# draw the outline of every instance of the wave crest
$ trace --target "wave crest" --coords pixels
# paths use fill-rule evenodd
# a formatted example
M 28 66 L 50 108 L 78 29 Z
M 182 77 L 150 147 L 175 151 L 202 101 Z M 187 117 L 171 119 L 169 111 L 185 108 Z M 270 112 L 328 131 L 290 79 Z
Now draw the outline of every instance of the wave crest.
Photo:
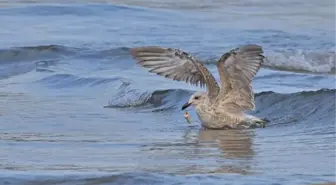
M 261 116 L 269 118 L 274 124 L 278 123 L 282 125 L 288 123 L 294 123 L 300 120 L 300 122 L 314 122 L 318 124 L 322 122 L 334 124 L 336 115 L 335 111 L 335 107 L 336 89 L 321 89 L 316 91 L 304 91 L 295 93 L 285 94 L 278 93 L 271 91 L 263 92 L 256 94 L 256 101 L 257 109 L 255 113 Z M 332 122 L 329 120 L 334 120 Z
M 74 53 L 75 48 L 72 48 L 60 45 L 40 45 L 36 46 L 32 46 L 18 47 L 6 49 L 1 49 L 0 52 L 0 61 L 4 61 L 2 63 L 17 61 L 27 61 L 41 59 L 53 59 L 58 57 L 61 55 L 69 55 Z
M 127 89 L 128 86 L 124 86 L 123 88 L 113 100 L 111 100 L 108 106 L 104 106 L 107 108 L 135 108 L 143 110 L 147 110 L 155 112 L 158 111 L 164 111 L 176 109 L 179 105 L 179 102 L 188 98 L 192 93 L 192 92 L 185 90 L 179 89 L 175 89 L 157 90 L 153 92 L 140 92 L 137 90 L 131 89 Z
M 4 49 L 0 49 L 0 60 L 3 63 L 17 61 L 47 60 L 53 60 L 58 59 L 63 56 L 73 56 L 83 58 L 92 58 L 99 59 L 106 58 L 104 59 L 119 61 L 120 59 L 129 58 L 129 47 L 120 47 L 98 50 L 93 50 L 89 48 L 76 48 L 59 45 L 38 45 L 36 46 L 29 46 Z M 335 60 L 336 56 L 334 50 L 332 49 L 328 51 L 317 51 L 295 50 L 281 50 L 265 52 L 266 59 L 262 67 L 264 67 L 276 70 L 299 72 L 317 73 L 328 74 L 336 74 Z M 202 62 L 208 65 L 217 63 L 217 57 L 210 57 Z
M 66 88 L 83 87 L 87 86 L 88 87 L 100 86 L 101 85 L 116 82 L 128 83 L 123 78 L 119 77 L 111 78 L 91 77 L 80 77 L 75 75 L 67 74 L 56 74 L 54 75 L 49 76 L 37 81 L 39 83 L 45 84 L 46 85 L 51 88 L 58 88 L 56 89 L 62 88 Z

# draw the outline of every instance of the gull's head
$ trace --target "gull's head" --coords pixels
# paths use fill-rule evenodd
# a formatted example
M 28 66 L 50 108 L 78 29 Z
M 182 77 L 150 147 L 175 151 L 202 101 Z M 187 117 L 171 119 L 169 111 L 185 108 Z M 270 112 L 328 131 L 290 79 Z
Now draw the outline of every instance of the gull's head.
M 194 93 L 190 98 L 189 101 L 182 106 L 182 110 L 183 110 L 190 106 L 191 105 L 193 105 L 195 107 L 204 103 L 208 100 L 208 97 L 206 93 L 204 92 L 198 92 Z

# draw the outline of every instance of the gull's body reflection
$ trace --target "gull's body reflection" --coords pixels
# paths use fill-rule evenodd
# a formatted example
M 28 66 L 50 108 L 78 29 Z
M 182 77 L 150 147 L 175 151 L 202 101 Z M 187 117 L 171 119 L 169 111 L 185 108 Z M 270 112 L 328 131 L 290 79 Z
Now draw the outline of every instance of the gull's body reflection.
M 189 141 L 192 140 L 197 140 L 198 145 L 194 149 L 194 154 L 201 156 L 205 160 L 210 157 L 206 152 L 214 149 L 218 149 L 220 153 L 216 156 L 210 156 L 215 158 L 217 164 L 213 164 L 215 169 L 207 172 L 210 173 L 229 173 L 250 174 L 252 173 L 251 168 L 251 163 L 253 160 L 255 153 L 253 149 L 253 144 L 254 130 L 208 130 L 201 128 L 196 135 L 196 139 L 194 133 L 195 129 L 188 130 L 184 138 Z
M 253 143 L 253 139 L 254 133 L 250 130 L 208 130 L 200 129 L 198 139 L 199 142 L 208 142 L 210 141 L 217 142 L 219 148 L 223 154 L 224 159 L 225 158 L 235 159 L 244 158 L 251 158 L 254 156 L 254 152 L 252 147 Z
M 152 141 L 150 144 L 142 145 L 140 152 L 137 156 L 138 165 L 140 169 L 150 171 L 161 172 L 186 175 L 193 174 L 230 173 L 234 173 L 244 175 L 253 173 L 251 167 L 254 160 L 255 153 L 253 149 L 253 145 L 254 130 L 208 130 L 200 129 L 196 126 L 191 126 L 184 134 L 183 138 L 176 138 L 175 140 L 163 141 Z

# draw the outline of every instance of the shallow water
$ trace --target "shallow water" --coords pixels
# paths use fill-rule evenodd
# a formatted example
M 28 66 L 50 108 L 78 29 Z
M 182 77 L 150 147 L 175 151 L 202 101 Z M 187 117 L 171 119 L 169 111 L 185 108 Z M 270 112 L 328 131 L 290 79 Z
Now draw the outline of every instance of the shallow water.
M 0 182 L 10 184 L 212 184 L 309 184 L 335 181 L 335 2 L 331 0 L 321 1 L 244 1 L 214 1 L 210 3 L 183 0 L 178 4 L 173 1 L 124 1 L 112 0 L 108 1 L 61 1 L 57 3 L 52 1 L 0 1 L 0 117 Z M 212 73 L 219 80 L 215 61 L 228 50 L 248 42 L 263 45 L 267 60 L 253 82 L 253 87 L 256 93 L 256 110 L 251 114 L 270 119 L 271 123 L 264 129 L 212 131 L 201 129 L 194 111 L 190 109 L 192 124 L 187 124 L 180 109 L 194 91 L 203 89 L 159 77 L 136 65 L 127 52 L 131 46 L 156 45 L 179 48 L 201 58 Z

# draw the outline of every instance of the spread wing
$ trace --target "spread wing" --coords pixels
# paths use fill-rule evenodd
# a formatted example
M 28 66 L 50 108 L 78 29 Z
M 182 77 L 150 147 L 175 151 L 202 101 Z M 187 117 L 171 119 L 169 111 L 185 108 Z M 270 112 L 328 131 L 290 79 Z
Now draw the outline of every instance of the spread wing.
M 264 60 L 263 51 L 261 46 L 255 45 L 244 45 L 244 46 L 231 50 L 223 55 L 220 59 L 217 64 L 219 73 L 220 74 L 221 84 L 222 87 L 218 96 L 226 100 L 222 103 L 234 103 L 243 109 L 254 109 L 255 107 L 254 94 L 252 88 L 251 83 L 254 77 L 259 70 Z
M 143 47 L 139 47 L 130 49 L 130 52 L 133 58 L 138 61 L 137 63 L 146 68 L 152 69 L 149 72 L 157 74 L 164 77 L 178 81 L 183 81 L 197 86 L 200 85 L 201 87 L 206 86 L 210 100 L 215 100 L 220 90 L 220 89 L 215 79 L 205 66 L 193 57 L 187 53 L 177 49 L 169 48 L 164 48 L 156 46 L 147 46 Z

